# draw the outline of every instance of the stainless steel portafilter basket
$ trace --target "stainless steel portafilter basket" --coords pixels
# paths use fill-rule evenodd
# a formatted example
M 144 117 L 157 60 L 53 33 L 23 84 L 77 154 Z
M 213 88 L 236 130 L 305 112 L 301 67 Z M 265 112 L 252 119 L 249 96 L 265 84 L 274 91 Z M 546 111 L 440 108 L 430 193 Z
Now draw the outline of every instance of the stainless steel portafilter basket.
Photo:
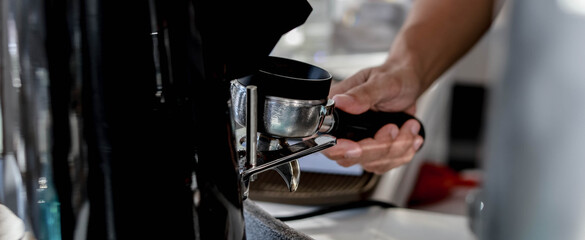
M 231 87 L 232 105 L 232 111 L 235 121 L 245 127 L 247 114 L 246 107 L 246 87 L 251 85 L 258 86 L 258 132 L 272 136 L 286 138 L 300 138 L 313 135 L 319 130 L 326 116 L 330 115 L 333 108 L 333 101 L 327 99 L 332 79 L 331 74 L 321 68 L 305 63 L 289 59 L 274 57 L 269 57 L 258 72 L 250 76 L 232 81 Z

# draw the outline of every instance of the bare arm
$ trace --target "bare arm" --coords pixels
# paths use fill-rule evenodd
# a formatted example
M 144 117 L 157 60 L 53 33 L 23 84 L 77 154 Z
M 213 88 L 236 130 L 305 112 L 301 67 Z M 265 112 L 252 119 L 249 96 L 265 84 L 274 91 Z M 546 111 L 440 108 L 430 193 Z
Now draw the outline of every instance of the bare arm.
M 493 0 L 415 0 L 413 7 L 400 33 L 391 48 L 387 63 L 403 61 L 405 59 L 410 60 L 419 76 L 424 90 L 448 68 L 468 51 L 482 36 L 489 28 L 492 22 Z
M 336 101 L 336 107 L 353 114 L 359 114 L 369 110 L 391 112 L 405 111 L 414 114 L 416 100 L 435 80 L 470 49 L 491 26 L 493 0 L 416 0 L 406 21 L 390 49 L 387 59 L 382 65 L 365 69 L 333 86 L 329 95 Z M 361 164 L 365 170 L 381 174 L 393 168 L 409 162 L 423 142 L 422 137 L 417 135 L 420 125 L 414 120 L 404 124 L 400 129 L 391 123 L 381 128 L 374 137 L 357 142 L 339 138 L 337 146 L 327 149 L 323 153 L 343 166 Z

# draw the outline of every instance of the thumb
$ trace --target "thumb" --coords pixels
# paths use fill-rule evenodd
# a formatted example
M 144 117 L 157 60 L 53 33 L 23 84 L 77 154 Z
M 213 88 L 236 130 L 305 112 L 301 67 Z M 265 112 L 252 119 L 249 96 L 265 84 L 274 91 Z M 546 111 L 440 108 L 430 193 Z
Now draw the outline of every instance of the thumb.
M 376 78 L 380 78 L 375 73 L 375 68 L 368 68 L 362 70 L 348 78 L 333 86 L 330 93 L 334 95 L 332 98 L 335 102 L 335 107 L 351 114 L 360 114 L 370 109 L 377 101 L 380 96 L 383 96 L 384 86 L 379 86 L 385 81 L 376 81 Z
M 377 97 L 380 93 L 380 89 L 375 84 L 370 81 L 367 81 L 360 85 L 354 87 L 350 89 L 344 93 L 333 96 L 333 100 L 335 101 L 335 106 L 348 113 L 353 114 L 359 114 L 363 113 L 372 108 L 372 106 L 378 101 Z
M 335 107 L 344 111 L 348 113 L 357 115 L 366 112 L 370 107 L 371 106 L 367 103 L 363 102 L 361 98 L 357 98 L 353 95 L 347 94 L 338 94 L 332 97 L 335 103 Z

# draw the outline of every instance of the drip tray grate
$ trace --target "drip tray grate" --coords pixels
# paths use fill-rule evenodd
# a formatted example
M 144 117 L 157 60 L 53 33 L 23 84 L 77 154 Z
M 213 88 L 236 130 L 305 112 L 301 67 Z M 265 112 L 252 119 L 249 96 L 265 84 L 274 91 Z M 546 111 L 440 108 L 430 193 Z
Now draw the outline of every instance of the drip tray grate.
M 250 184 L 250 189 L 249 198 L 253 200 L 288 204 L 305 205 L 328 205 L 363 200 L 369 197 L 373 191 L 381 176 L 366 172 L 359 176 L 306 172 L 302 172 L 299 186 L 295 192 L 290 192 L 287 187 L 284 181 L 277 172 L 271 170 L 257 175 L 257 179 Z

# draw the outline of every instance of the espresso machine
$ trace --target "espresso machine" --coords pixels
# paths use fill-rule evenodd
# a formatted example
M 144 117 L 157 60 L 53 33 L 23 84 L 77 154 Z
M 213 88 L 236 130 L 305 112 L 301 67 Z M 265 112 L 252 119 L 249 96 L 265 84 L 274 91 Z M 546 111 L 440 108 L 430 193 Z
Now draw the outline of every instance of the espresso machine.
M 243 210 L 248 188 L 256 175 L 268 170 L 278 170 L 292 192 L 298 187 L 300 170 L 295 159 L 335 145 L 337 136 L 359 140 L 389 121 L 399 124 L 413 117 L 404 114 L 392 115 L 363 132 L 362 119 L 334 110 L 334 101 L 326 99 L 332 79 L 328 71 L 309 64 L 268 56 L 281 35 L 303 23 L 313 9 L 305 0 L 253 1 L 170 1 L 150 0 L 141 2 L 86 0 L 46 1 L 33 0 L 2 0 L 0 7 L 0 40 L 2 144 L 0 164 L 0 201 L 26 223 L 26 230 L 39 239 L 246 239 Z

